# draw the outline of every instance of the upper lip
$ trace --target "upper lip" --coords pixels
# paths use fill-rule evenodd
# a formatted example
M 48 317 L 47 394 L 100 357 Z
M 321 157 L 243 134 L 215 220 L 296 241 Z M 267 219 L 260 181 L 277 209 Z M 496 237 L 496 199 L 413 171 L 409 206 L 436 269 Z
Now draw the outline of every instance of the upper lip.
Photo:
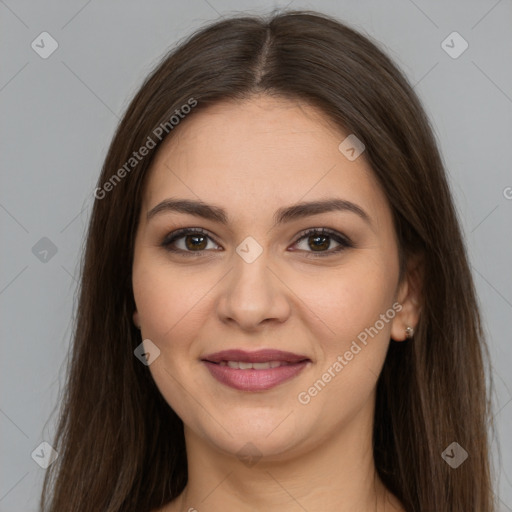
M 275 361 L 280 361 L 284 362 L 295 363 L 309 359 L 307 356 L 284 351 L 270 349 L 266 349 L 250 352 L 238 349 L 230 349 L 210 354 L 201 358 L 202 360 L 216 363 L 220 363 L 222 361 L 234 361 L 252 363 Z

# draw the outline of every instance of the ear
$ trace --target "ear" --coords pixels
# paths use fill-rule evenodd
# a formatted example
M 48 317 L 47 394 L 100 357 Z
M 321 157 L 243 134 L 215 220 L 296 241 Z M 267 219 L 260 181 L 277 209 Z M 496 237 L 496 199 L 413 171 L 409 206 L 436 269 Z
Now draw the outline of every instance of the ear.
M 416 330 L 420 315 L 421 309 L 424 272 L 424 264 L 421 255 L 409 256 L 407 262 L 407 269 L 403 278 L 397 289 L 396 301 L 402 305 L 402 309 L 396 314 L 392 321 L 391 332 L 391 338 L 396 341 L 403 341 L 407 339 L 405 328 L 409 326 Z
M 141 328 L 138 311 L 136 309 L 133 314 L 133 321 L 135 326 L 139 329 Z

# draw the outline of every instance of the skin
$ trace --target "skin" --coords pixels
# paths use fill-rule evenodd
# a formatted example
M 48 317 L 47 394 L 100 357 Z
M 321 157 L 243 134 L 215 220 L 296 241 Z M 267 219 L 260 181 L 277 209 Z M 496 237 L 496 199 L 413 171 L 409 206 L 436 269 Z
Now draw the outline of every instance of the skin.
M 136 308 L 132 319 L 141 329 L 142 339 L 150 339 L 162 352 L 148 367 L 163 397 L 184 422 L 189 471 L 188 485 L 180 496 L 159 511 L 247 511 L 320 510 L 341 512 L 404 511 L 401 503 L 388 492 L 376 474 L 372 450 L 373 414 L 377 379 L 383 365 L 390 340 L 404 341 L 406 326 L 416 327 L 419 313 L 419 285 L 417 266 L 409 266 L 406 277 L 399 283 L 398 248 L 389 205 L 363 155 L 351 162 L 337 148 L 346 135 L 318 110 L 303 103 L 260 95 L 241 101 L 216 104 L 185 119 L 158 152 L 146 184 L 134 251 L 133 286 Z M 268 347 L 306 355 L 311 361 L 298 376 L 269 390 L 257 392 L 238 391 L 215 381 L 200 358 L 229 347 L 253 351 Z M 297 396 L 311 387 L 364 330 L 372 325 L 397 301 L 403 307 L 331 381 L 306 404 L 300 403 Z M 333 197 L 349 200 L 367 212 L 371 225 L 349 210 L 317 214 L 273 227 L 273 214 L 277 209 L 301 202 Z M 225 225 L 185 213 L 163 212 L 147 221 L 146 212 L 169 197 L 198 200 L 224 208 L 230 221 Z M 314 240 L 297 236 L 306 229 L 326 227 L 348 236 L 355 246 L 325 257 L 316 257 Z M 167 235 L 180 228 L 203 228 L 210 236 L 192 256 L 169 253 L 161 244 Z M 248 264 L 235 250 L 248 235 L 254 238 L 264 251 L 254 262 Z M 250 467 L 236 454 L 250 441 L 262 458 Z M 174 241 L 174 247 L 194 252 L 190 237 Z M 335 250 L 340 244 L 328 237 L 322 253 Z

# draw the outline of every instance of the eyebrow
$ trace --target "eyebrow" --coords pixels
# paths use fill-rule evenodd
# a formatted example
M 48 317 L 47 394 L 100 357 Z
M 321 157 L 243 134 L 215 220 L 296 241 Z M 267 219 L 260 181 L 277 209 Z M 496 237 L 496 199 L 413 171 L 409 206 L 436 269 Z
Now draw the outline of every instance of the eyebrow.
M 347 200 L 336 198 L 330 198 L 309 202 L 304 202 L 294 205 L 278 209 L 273 216 L 274 226 L 313 215 L 335 211 L 350 212 L 356 214 L 372 227 L 372 224 L 369 216 L 361 207 L 354 203 Z M 166 199 L 148 211 L 147 216 L 148 221 L 157 215 L 166 212 L 176 212 L 189 214 L 226 225 L 228 224 L 228 217 L 226 212 L 223 208 L 200 201 L 185 199 Z

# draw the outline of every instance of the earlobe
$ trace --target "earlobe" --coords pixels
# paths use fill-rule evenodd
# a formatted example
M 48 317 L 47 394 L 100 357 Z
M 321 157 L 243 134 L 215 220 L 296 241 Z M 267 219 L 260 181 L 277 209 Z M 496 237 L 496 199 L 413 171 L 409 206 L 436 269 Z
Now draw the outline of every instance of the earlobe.
M 412 339 L 419 319 L 419 314 L 420 310 L 416 307 L 410 299 L 406 299 L 402 304 L 402 308 L 398 314 L 395 317 L 392 322 L 390 335 L 393 340 L 399 342 L 404 341 L 408 339 Z
M 421 298 L 423 283 L 423 272 L 422 257 L 416 256 L 409 259 L 407 274 L 400 286 L 397 295 L 397 301 L 403 306 L 393 320 L 391 328 L 391 338 L 398 342 L 413 338 L 415 330 L 419 320 L 421 309 Z
M 406 320 L 406 318 L 410 318 L 414 315 L 406 314 L 408 313 L 402 315 L 403 309 L 394 319 L 392 323 L 390 336 L 394 341 L 399 342 L 405 341 L 413 338 L 415 330 L 415 325 L 417 324 L 417 320 L 414 321 Z

